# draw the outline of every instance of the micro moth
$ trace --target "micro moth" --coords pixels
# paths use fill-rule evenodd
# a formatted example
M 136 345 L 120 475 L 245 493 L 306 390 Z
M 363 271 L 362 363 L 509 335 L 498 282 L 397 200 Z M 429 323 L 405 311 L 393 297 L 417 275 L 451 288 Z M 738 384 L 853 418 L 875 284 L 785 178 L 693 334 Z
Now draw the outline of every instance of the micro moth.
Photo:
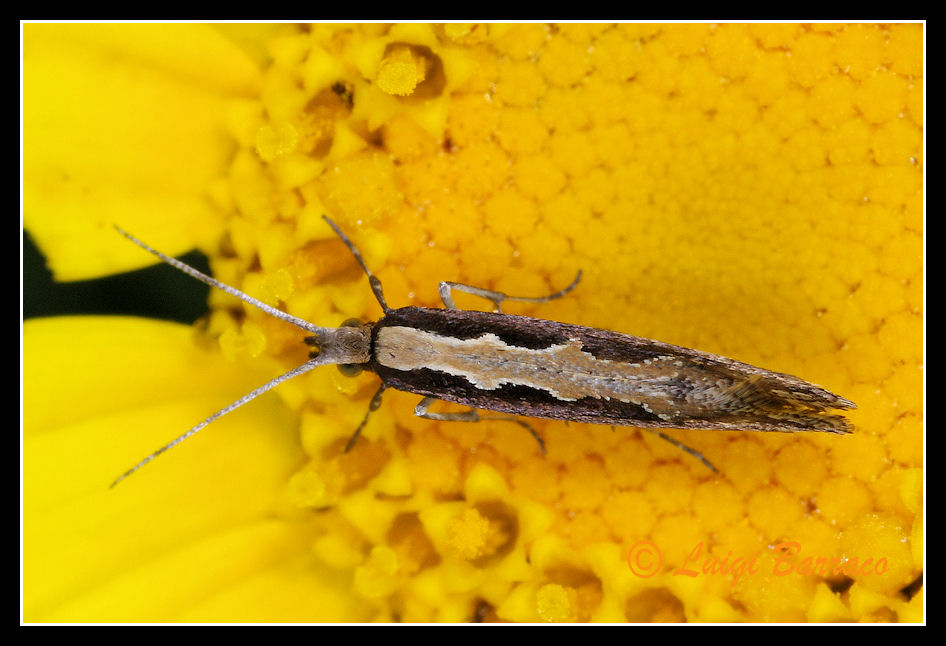
M 386 304 L 380 280 L 370 272 L 357 248 L 333 221 L 323 216 L 359 263 L 384 314 L 374 324 L 350 321 L 338 328 L 321 327 L 270 306 L 175 259 L 165 255 L 120 229 L 126 238 L 180 270 L 310 333 L 304 342 L 312 349 L 307 361 L 230 404 L 153 453 L 116 479 L 112 486 L 217 419 L 285 381 L 319 366 L 335 364 L 348 376 L 368 369 L 382 380 L 365 416 L 354 432 L 345 450 L 352 447 L 388 387 L 422 396 L 414 414 L 431 420 L 471 422 L 501 418 L 521 425 L 533 435 L 544 453 L 546 445 L 537 432 L 521 416 L 647 429 L 700 459 L 711 469 L 716 469 L 700 454 L 660 432 L 662 428 L 685 429 L 849 433 L 852 427 L 846 418 L 830 411 L 856 408 L 852 402 L 795 376 L 766 370 L 722 356 L 602 329 L 501 313 L 503 301 L 542 303 L 568 295 L 578 284 L 582 273 L 564 290 L 542 297 L 519 297 L 459 283 L 441 282 L 439 288 L 444 309 L 416 307 L 391 308 Z M 494 303 L 493 313 L 457 309 L 452 297 L 453 289 L 480 296 Z M 463 412 L 438 413 L 428 410 L 437 399 L 469 407 Z M 499 414 L 482 415 L 481 410 Z

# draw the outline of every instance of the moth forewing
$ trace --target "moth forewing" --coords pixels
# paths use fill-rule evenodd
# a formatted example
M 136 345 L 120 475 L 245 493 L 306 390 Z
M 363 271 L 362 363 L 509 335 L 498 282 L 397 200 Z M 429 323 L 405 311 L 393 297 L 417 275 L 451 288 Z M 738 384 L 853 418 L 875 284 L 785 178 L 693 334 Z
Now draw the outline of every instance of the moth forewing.
M 375 326 L 373 334 L 375 351 L 371 367 L 389 387 L 482 409 L 526 416 L 612 425 L 719 430 L 798 431 L 850 432 L 848 420 L 825 410 L 854 407 L 851 402 L 803 380 L 716 355 L 610 331 L 524 317 L 483 312 L 410 308 L 389 311 Z

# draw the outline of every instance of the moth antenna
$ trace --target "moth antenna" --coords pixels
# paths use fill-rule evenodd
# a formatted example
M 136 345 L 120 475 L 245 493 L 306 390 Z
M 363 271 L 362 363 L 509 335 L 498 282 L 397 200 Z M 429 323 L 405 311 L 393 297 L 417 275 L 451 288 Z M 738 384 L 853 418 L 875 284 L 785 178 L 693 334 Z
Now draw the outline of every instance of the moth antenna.
M 310 360 L 274 379 L 230 404 L 209 417 L 169 443 L 153 452 L 113 481 L 109 488 L 114 487 L 120 482 L 137 471 L 160 455 L 192 436 L 219 418 L 240 407 L 283 382 L 305 373 L 322 364 L 315 360 Z
M 122 235 L 135 244 L 156 256 L 164 262 L 212 287 L 219 289 L 275 317 L 290 323 L 305 330 L 315 333 L 319 333 L 326 329 L 294 316 L 270 306 L 251 296 L 237 289 L 219 281 L 174 258 L 168 256 L 156 250 L 119 227 L 115 226 L 116 230 Z
M 243 292 L 211 277 L 178 260 L 156 250 L 119 227 L 115 226 L 116 230 L 126 238 L 170 265 L 210 286 L 221 290 L 273 316 L 314 334 L 316 338 L 322 340 L 329 339 L 334 343 L 338 332 L 330 328 L 321 327 L 270 306 Z M 321 352 L 319 356 L 313 358 L 251 392 L 215 413 L 166 445 L 155 451 L 117 478 L 109 487 L 113 487 L 126 478 L 163 453 L 192 436 L 211 423 L 285 381 L 302 374 L 320 365 L 337 361 L 337 357 L 329 352 Z
M 358 250 L 350 240 L 332 220 L 323 214 L 323 218 L 330 226 L 352 253 L 359 264 L 369 279 L 370 286 L 383 311 L 388 312 L 389 310 L 384 297 L 381 283 L 379 279 L 371 273 Z

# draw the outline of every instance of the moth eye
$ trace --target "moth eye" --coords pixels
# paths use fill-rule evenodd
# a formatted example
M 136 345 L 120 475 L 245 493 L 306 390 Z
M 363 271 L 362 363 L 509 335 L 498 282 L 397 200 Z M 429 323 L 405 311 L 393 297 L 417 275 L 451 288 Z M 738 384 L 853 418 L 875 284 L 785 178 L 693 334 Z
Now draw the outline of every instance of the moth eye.
M 361 373 L 363 368 L 360 364 L 336 364 L 341 374 L 347 377 L 353 377 L 357 376 Z
M 312 348 L 308 356 L 311 360 L 317 357 L 321 354 L 321 342 L 318 336 L 313 335 L 305 338 L 304 343 Z
M 363 324 L 359 319 L 355 318 L 350 318 L 346 320 L 340 325 L 343 327 L 361 327 Z

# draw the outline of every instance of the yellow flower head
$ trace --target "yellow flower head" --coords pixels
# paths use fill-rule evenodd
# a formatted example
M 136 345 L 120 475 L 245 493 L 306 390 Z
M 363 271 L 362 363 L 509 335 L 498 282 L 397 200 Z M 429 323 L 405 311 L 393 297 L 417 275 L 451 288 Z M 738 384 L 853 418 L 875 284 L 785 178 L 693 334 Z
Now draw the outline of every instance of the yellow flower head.
M 922 621 L 923 25 L 648 25 L 322 25 L 219 31 L 208 26 L 26 26 L 24 49 L 24 219 L 63 280 L 146 262 L 147 257 L 108 230 L 114 221 L 171 254 L 197 243 L 210 254 L 217 278 L 318 326 L 379 319 L 380 309 L 353 257 L 321 217 L 326 213 L 353 239 L 392 306 L 440 307 L 438 281 L 449 280 L 523 296 L 555 293 L 583 269 L 583 281 L 568 297 L 540 305 L 509 303 L 503 311 L 620 331 L 722 354 L 814 381 L 858 403 L 851 437 L 672 431 L 718 466 L 719 476 L 669 443 L 632 429 L 534 420 L 548 454 L 520 426 L 499 420 L 468 424 L 416 419 L 417 397 L 389 390 L 350 452 L 343 451 L 379 382 L 369 372 L 353 378 L 323 367 L 278 387 L 278 394 L 240 410 L 109 493 L 107 482 L 147 452 L 204 418 L 248 373 L 259 382 L 305 360 L 304 334 L 222 294 L 211 295 L 212 313 L 196 333 L 105 321 L 28 323 L 24 349 L 24 619 L 31 621 L 476 621 L 571 622 Z M 61 351 L 63 339 L 86 346 L 70 363 L 106 369 L 52 379 L 48 346 Z M 51 477 L 80 449 L 83 476 L 74 483 Z M 458 307 L 484 309 L 489 303 L 458 293 Z M 186 411 L 155 410 L 155 397 L 171 406 L 190 396 Z M 122 397 L 100 396 L 106 374 Z M 78 409 L 50 404 L 81 393 Z M 208 395 L 191 381 L 217 385 Z

